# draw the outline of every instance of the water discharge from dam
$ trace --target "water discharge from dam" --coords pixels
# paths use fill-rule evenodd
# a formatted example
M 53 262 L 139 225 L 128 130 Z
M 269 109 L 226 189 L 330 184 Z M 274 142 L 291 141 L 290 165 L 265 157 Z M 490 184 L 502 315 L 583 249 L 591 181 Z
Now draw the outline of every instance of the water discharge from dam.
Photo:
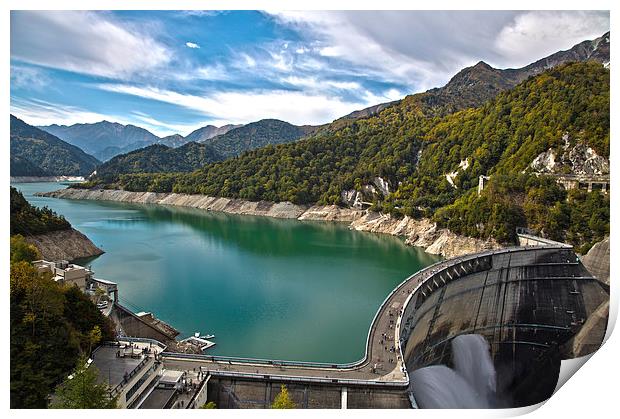
M 456 336 L 451 343 L 453 368 L 443 365 L 434 365 L 422 368 L 410 373 L 412 391 L 419 406 L 423 408 L 489 408 L 497 406 L 496 393 L 496 372 L 490 355 L 488 343 L 483 336 L 475 334 Z

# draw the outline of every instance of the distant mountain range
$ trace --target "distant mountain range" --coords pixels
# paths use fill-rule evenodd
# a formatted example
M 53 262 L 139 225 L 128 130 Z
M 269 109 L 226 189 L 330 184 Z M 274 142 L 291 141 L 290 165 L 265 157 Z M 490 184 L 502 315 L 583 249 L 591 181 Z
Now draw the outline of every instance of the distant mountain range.
M 124 125 L 117 123 L 105 121 L 91 124 L 75 124 L 70 126 L 62 125 L 53 125 L 38 127 L 65 141 L 76 146 L 103 161 L 108 159 L 115 155 L 126 152 L 155 143 L 160 139 L 147 130 L 133 125 Z
M 174 136 L 164 138 L 160 143 L 151 145 L 125 154 L 117 155 L 97 168 L 97 179 L 107 182 L 113 181 L 118 175 L 130 173 L 155 173 L 188 172 L 198 169 L 209 163 L 215 162 L 239 155 L 244 152 L 268 145 L 273 145 L 296 141 L 311 132 L 314 127 L 299 127 L 280 120 L 266 119 L 245 125 L 238 126 L 228 125 L 225 129 L 208 126 L 195 131 L 186 137 Z M 192 141 L 177 147 L 178 142 L 189 138 L 205 138 L 199 143 Z M 167 145 L 162 144 L 166 139 L 170 139 Z M 222 134 L 211 136 L 219 132 L 227 131 Z
M 10 114 L 10 147 L 11 163 L 10 172 L 11 176 L 59 176 L 63 175 L 88 176 L 93 172 L 100 161 L 83 151 L 79 148 L 64 141 L 49 133 L 28 124 Z
M 233 125 L 235 124 L 229 124 L 221 127 L 217 127 L 212 125 L 208 125 L 204 127 L 198 129 L 194 131 L 185 137 L 186 142 L 192 141 L 197 142 L 202 142 L 217 136 L 225 134 L 230 131 L 236 128 L 242 127 L 244 124 Z
M 57 124 L 38 127 L 78 147 L 102 161 L 106 161 L 117 155 L 124 154 L 154 144 L 161 144 L 170 147 L 178 147 L 190 142 L 201 142 L 225 133 L 242 125 L 227 125 L 220 127 L 208 125 L 191 133 L 186 137 L 176 134 L 164 137 L 159 137 L 144 128 L 105 121 L 96 123 L 67 125 L 57 125 Z
M 233 157 L 253 149 L 296 141 L 303 138 L 329 135 L 360 120 L 375 116 L 389 108 L 402 105 L 408 98 L 376 105 L 353 112 L 330 123 L 319 126 L 299 126 L 273 119 L 267 119 L 244 125 L 227 125 L 220 127 L 209 125 L 196 130 L 185 137 L 178 134 L 160 138 L 143 128 L 104 121 L 92 124 L 77 124 L 70 126 L 52 125 L 41 128 L 78 147 L 104 161 L 120 156 L 108 166 L 109 173 L 131 173 L 154 170 L 159 171 L 187 171 L 197 169 L 203 161 L 214 161 Z M 444 116 L 462 109 L 480 106 L 501 92 L 512 88 L 527 78 L 567 62 L 593 60 L 609 66 L 610 36 L 609 32 L 599 38 L 579 43 L 567 51 L 561 51 L 519 69 L 496 69 L 482 61 L 457 73 L 445 86 L 414 95 L 417 106 L 422 106 L 426 115 Z M 192 146 L 176 154 L 164 147 L 150 148 L 143 153 L 131 153 L 156 144 L 171 148 L 180 147 L 193 142 L 209 145 L 208 149 L 199 150 Z M 26 171 L 33 171 L 24 162 L 15 160 L 14 165 Z M 199 156 L 194 159 L 187 159 L 187 150 L 199 151 Z M 176 155 L 181 159 L 177 164 L 170 165 L 170 158 Z M 169 164 L 153 164 L 154 161 L 165 161 Z M 132 163 L 125 167 L 119 162 Z M 141 158 L 146 158 L 145 162 L 137 162 Z

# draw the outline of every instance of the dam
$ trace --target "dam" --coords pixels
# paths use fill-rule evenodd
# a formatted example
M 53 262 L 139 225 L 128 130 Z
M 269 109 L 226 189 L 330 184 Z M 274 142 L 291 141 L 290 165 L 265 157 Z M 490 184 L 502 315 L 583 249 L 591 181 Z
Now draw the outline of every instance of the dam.
M 198 371 L 209 376 L 208 400 L 213 401 L 221 408 L 269 408 L 281 384 L 286 384 L 293 399 L 299 407 L 342 408 L 401 408 L 442 406 L 418 405 L 414 380 L 411 374 L 430 366 L 450 366 L 454 365 L 453 340 L 459 336 L 478 335 L 486 341 L 495 379 L 491 407 L 518 407 L 537 403 L 550 397 L 557 383 L 561 360 L 589 353 L 602 343 L 606 325 L 600 322 L 582 331 L 589 316 L 609 300 L 608 291 L 584 266 L 570 247 L 560 244 L 509 248 L 479 253 L 439 262 L 415 273 L 395 288 L 382 303 L 370 325 L 364 358 L 351 364 L 334 364 L 183 354 L 164 352 L 160 356 L 165 368 Z M 575 335 L 585 333 L 598 344 L 575 349 Z

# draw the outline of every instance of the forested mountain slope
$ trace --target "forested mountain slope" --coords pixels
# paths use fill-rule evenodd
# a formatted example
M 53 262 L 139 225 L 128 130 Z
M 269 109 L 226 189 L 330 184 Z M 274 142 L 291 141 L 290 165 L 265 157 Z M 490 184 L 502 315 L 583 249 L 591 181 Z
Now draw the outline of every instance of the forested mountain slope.
M 209 163 L 222 160 L 221 156 L 210 145 L 191 142 L 177 148 L 173 148 L 160 144 L 156 144 L 115 157 L 99 166 L 97 170 L 97 178 L 106 181 L 114 180 L 118 175 L 126 173 L 188 172 L 195 170 Z
M 87 176 L 91 174 L 99 162 L 95 157 L 87 154 L 77 147 L 67 143 L 49 133 L 29 125 L 11 114 L 10 119 L 10 143 L 11 165 L 11 176 L 47 176 L 78 175 Z
M 312 127 L 304 127 L 296 126 L 286 122 L 274 119 L 264 119 L 231 130 L 223 134 L 204 141 L 205 144 L 209 144 L 224 158 L 234 157 L 246 151 L 256 149 L 268 145 L 275 145 L 294 141 L 300 139 L 311 131 Z
M 590 147 L 601 156 L 609 157 L 609 71 L 596 61 L 564 65 L 529 79 L 478 108 L 468 109 L 442 117 L 427 114 L 423 94 L 410 96 L 376 116 L 357 121 L 333 133 L 277 146 L 272 145 L 248 152 L 239 157 L 213 164 L 191 174 L 147 175 L 123 175 L 114 186 L 132 190 L 171 191 L 260 200 L 312 203 L 343 204 L 343 194 L 348 191 L 360 192 L 373 201 L 374 208 L 397 215 L 434 217 L 439 223 L 459 232 L 478 237 L 493 237 L 502 241 L 513 240 L 515 225 L 534 226 L 555 206 L 563 222 L 554 227 L 549 225 L 545 234 L 559 238 L 565 237 L 571 217 L 569 209 L 564 206 L 566 192 L 553 182 L 528 174 L 528 167 L 536 156 L 550 148 L 563 146 L 565 133 L 573 144 L 579 143 Z M 574 207 L 584 203 L 585 218 L 596 208 L 607 212 L 601 215 L 604 225 L 592 234 L 597 238 L 608 226 L 608 196 L 596 194 L 569 197 Z M 479 175 L 490 175 L 498 185 L 477 198 L 476 189 Z M 590 241 L 585 232 L 575 232 L 566 239 L 585 246 Z M 532 197 L 532 207 L 525 208 L 525 194 L 540 188 L 540 196 Z M 463 199 L 472 208 L 479 204 L 478 213 L 463 212 Z M 586 198 L 591 200 L 598 196 L 596 205 L 585 205 Z M 377 178 L 381 179 L 382 188 L 375 187 Z M 516 181 L 524 170 L 523 180 Z M 501 196 L 492 193 L 499 190 Z

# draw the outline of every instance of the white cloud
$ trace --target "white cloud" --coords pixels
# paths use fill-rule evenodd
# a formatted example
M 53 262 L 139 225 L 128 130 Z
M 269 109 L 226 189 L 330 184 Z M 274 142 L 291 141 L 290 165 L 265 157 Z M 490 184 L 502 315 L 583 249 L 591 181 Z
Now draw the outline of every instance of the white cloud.
M 251 68 L 256 67 L 257 64 L 255 59 L 249 55 L 244 53 L 240 55 L 241 56 L 245 62 L 245 64 L 246 66 Z
M 71 125 L 81 123 L 95 123 L 105 120 L 125 124 L 131 124 L 142 127 L 161 137 L 177 133 L 186 135 L 205 124 L 167 124 L 139 111 L 135 111 L 123 116 L 106 114 L 88 111 L 79 107 L 66 105 L 35 99 L 27 99 L 11 98 L 10 112 L 30 125 L 41 126 L 54 124 L 65 125 Z
M 96 12 L 74 11 L 11 11 L 11 58 L 38 65 L 92 75 L 125 79 L 135 74 L 145 72 L 167 64 L 171 59 L 171 53 L 167 48 L 147 34 L 114 20 L 109 14 Z
M 199 45 L 193 42 L 186 42 L 185 44 L 188 48 L 195 49 L 199 49 L 200 47 Z
M 11 98 L 11 113 L 31 125 L 45 125 L 56 124 L 71 125 L 77 123 L 90 123 L 99 122 L 103 120 L 116 120 L 113 117 L 95 112 L 88 111 L 78 107 L 71 106 L 35 99 L 21 99 Z
M 309 89 L 322 91 L 331 89 L 342 90 L 360 90 L 362 87 L 359 83 L 350 81 L 321 80 L 314 77 L 307 77 L 289 76 L 282 79 L 282 82 L 295 86 Z
M 350 102 L 337 97 L 332 97 L 317 93 L 311 94 L 295 91 L 279 91 L 216 92 L 206 96 L 201 96 L 186 94 L 154 87 L 143 87 L 120 84 L 102 84 L 98 86 L 104 90 L 131 95 L 177 105 L 199 112 L 210 117 L 210 124 L 221 125 L 229 123 L 246 123 L 267 118 L 276 118 L 295 124 L 320 124 L 328 122 L 351 112 L 374 104 L 391 100 L 389 97 L 376 95 L 366 92 L 365 100 L 356 102 Z
M 373 78 L 407 85 L 412 92 L 443 85 L 459 70 L 480 60 L 484 60 L 497 67 L 523 66 L 560 49 L 567 48 L 580 41 L 602 35 L 609 27 L 609 12 L 549 12 L 479 11 L 302 11 L 282 12 L 269 12 L 281 23 L 295 30 L 313 45 L 312 51 L 317 59 L 347 62 L 352 70 L 364 73 Z
M 610 26 L 609 13 L 605 13 L 590 11 L 561 11 L 557 12 L 545 11 L 529 12 L 519 15 L 508 25 L 503 28 L 495 41 L 495 46 L 503 55 L 506 59 L 505 63 L 510 66 L 520 66 L 556 52 L 561 49 L 567 49 L 584 40 L 598 38 Z
M 10 74 L 11 86 L 14 87 L 29 89 L 39 91 L 46 87 L 50 84 L 50 79 L 43 71 L 37 68 L 18 65 L 11 65 L 10 70 Z

